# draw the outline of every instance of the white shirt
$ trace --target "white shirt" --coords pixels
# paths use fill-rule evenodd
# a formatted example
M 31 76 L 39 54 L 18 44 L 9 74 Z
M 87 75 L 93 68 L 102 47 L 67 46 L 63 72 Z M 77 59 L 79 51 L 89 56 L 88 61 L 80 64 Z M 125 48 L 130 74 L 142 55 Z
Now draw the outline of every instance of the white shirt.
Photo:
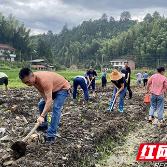
M 5 73 L 1 72 L 0 73 L 0 78 L 7 77 L 8 77 Z
M 74 77 L 77 78 L 75 77 L 83 78 L 86 84 L 87 84 L 87 81 L 85 77 L 83 76 L 77 75 L 79 76 Z

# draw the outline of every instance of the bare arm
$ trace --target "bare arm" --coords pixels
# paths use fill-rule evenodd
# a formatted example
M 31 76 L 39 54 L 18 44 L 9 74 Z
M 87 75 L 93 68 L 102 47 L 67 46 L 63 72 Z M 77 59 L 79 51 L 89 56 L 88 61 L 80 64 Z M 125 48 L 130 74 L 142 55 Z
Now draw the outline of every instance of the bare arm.
M 122 82 L 121 87 L 118 91 L 116 95 L 117 96 L 118 96 L 120 92 L 124 89 L 124 82 L 123 84 Z
M 53 101 L 52 98 L 52 92 L 48 92 L 50 93 L 45 94 L 46 99 L 45 103 L 46 102 L 44 109 L 41 115 L 45 117 L 46 116 L 48 111 L 49 111 Z
M 128 72 L 127 77 L 127 82 L 129 79 L 130 74 Z
M 149 91 L 150 85 L 151 84 L 147 84 L 146 89 L 148 94 Z
M 88 74 L 87 77 L 87 78 L 90 84 L 90 79 Z
M 41 97 L 43 98 L 46 103 L 46 98 L 45 94 L 40 92 Z
M 8 85 L 5 85 L 6 89 L 6 93 L 8 94 Z

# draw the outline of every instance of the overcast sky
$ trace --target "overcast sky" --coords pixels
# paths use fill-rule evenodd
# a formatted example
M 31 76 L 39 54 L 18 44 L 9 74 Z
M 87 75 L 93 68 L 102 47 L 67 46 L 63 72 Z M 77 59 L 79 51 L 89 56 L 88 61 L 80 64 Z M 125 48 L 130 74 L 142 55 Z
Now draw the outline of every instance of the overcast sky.
M 120 15 L 123 11 L 130 11 L 132 19 L 135 19 L 141 21 L 147 13 L 153 14 L 154 11 L 158 11 L 162 15 L 167 16 L 167 0 L 0 0 L 0 11 L 6 18 L 11 13 L 16 19 L 20 21 L 20 23 L 24 22 L 25 26 L 31 29 L 31 34 L 39 34 L 50 30 L 55 33 L 59 33 L 62 29 L 66 22 L 70 30 L 74 26 L 80 25 L 83 21 L 92 19 L 93 20 L 101 18 L 102 14 L 106 13 L 109 21 L 110 16 L 113 16 L 117 20 L 119 19 Z

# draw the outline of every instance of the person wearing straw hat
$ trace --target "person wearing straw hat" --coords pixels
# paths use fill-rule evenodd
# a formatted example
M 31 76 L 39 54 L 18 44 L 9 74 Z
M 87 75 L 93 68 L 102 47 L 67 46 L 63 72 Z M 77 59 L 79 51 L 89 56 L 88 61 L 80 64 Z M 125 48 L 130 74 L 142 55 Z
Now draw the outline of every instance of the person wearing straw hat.
M 110 107 L 110 108 L 106 110 L 109 111 L 113 110 L 114 106 L 115 101 L 116 103 L 116 99 L 120 94 L 120 98 L 119 105 L 120 113 L 122 113 L 123 112 L 124 98 L 125 95 L 127 90 L 127 85 L 125 80 L 122 76 L 122 74 L 115 69 L 115 71 L 114 69 L 110 75 L 109 73 L 109 76 L 114 87 L 113 94 L 113 96 L 111 100 Z

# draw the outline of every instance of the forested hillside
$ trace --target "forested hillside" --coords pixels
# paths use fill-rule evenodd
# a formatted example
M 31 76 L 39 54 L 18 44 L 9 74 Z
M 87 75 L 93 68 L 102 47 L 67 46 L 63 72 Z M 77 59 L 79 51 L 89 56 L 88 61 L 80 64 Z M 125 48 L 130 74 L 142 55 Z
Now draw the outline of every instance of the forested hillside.
M 102 56 L 105 65 L 107 66 L 110 60 L 116 58 L 125 57 L 129 54 L 136 62 L 136 67 L 153 67 L 157 66 L 157 63 L 164 62 L 164 67 L 165 65 L 167 50 L 167 18 L 161 16 L 157 11 L 152 14 L 147 14 L 141 23 L 135 20 L 131 20 L 131 14 L 126 11 L 120 14 L 120 19 L 116 20 L 112 17 L 108 18 L 104 13 L 100 19 L 92 21 L 93 20 L 85 21 L 76 27 L 69 29 L 67 24 L 65 24 L 62 30 L 59 34 L 55 34 L 50 30 L 46 33 L 36 36 L 29 36 L 30 30 L 25 27 L 24 24 L 21 24 L 10 15 L 6 20 L 2 14 L 0 16 L 0 43 L 4 43 L 9 44 L 16 48 L 22 55 L 22 59 L 27 60 L 38 58 L 43 58 L 53 65 L 57 63 L 68 67 L 72 64 L 77 64 L 81 68 L 87 68 L 91 65 L 98 67 L 102 62 Z
M 93 20 L 85 21 L 80 25 L 76 27 L 73 27 L 70 31 L 67 24 L 65 24 L 62 30 L 59 34 L 53 34 L 52 31 L 48 31 L 47 35 L 46 33 L 42 34 L 41 39 L 48 41 L 51 45 L 56 62 L 57 62 L 64 65 L 68 68 L 72 63 L 76 64 L 81 68 L 87 68 L 91 65 L 95 66 L 97 64 L 101 63 L 102 59 L 102 53 L 104 57 L 104 62 L 108 65 L 111 58 L 112 60 L 113 56 L 109 53 L 105 54 L 104 51 L 104 47 L 106 47 L 106 42 L 109 40 L 113 39 L 124 32 L 128 31 L 128 29 L 135 25 L 137 21 L 133 20 L 130 20 L 131 16 L 129 12 L 124 12 L 120 14 L 120 19 L 121 20 L 117 21 L 112 17 L 111 16 L 109 20 L 106 14 L 103 14 L 101 18 L 97 20 L 91 21 Z
M 16 49 L 17 49 L 16 52 L 17 57 L 16 58 L 17 61 L 24 61 L 30 61 L 32 57 L 33 58 L 43 58 L 47 60 L 48 62 L 53 63 L 54 58 L 52 52 L 51 53 L 51 48 L 48 42 L 44 41 L 39 39 L 37 43 L 33 43 L 32 40 L 35 37 L 31 36 L 30 35 L 30 29 L 27 29 L 23 22 L 22 24 L 17 20 L 15 18 L 11 13 L 8 17 L 9 18 L 5 18 L 1 12 L 0 15 L 0 43 L 2 44 L 6 44 L 10 45 Z
M 166 58 L 167 50 L 167 18 L 163 17 L 156 11 L 152 14 L 147 14 L 144 18 L 142 22 L 138 22 L 133 20 L 130 20 L 131 16 L 129 12 L 125 12 L 121 13 L 119 21 L 115 21 L 112 16 L 108 22 L 107 16 L 104 13 L 101 19 L 93 21 L 85 21 L 79 26 L 75 27 L 71 30 L 68 29 L 67 25 L 64 26 L 60 34 L 53 34 L 50 30 L 48 33 L 41 36 L 42 39 L 48 41 L 52 47 L 53 53 L 57 62 L 66 66 L 69 67 L 71 63 L 77 64 L 82 68 L 87 68 L 91 65 L 102 63 L 102 54 L 103 56 L 104 64 L 108 65 L 110 60 L 115 59 L 113 58 L 127 57 L 127 55 L 134 55 L 132 56 L 136 63 L 136 67 L 149 67 L 153 68 L 160 64 L 166 66 L 165 62 L 167 62 Z

